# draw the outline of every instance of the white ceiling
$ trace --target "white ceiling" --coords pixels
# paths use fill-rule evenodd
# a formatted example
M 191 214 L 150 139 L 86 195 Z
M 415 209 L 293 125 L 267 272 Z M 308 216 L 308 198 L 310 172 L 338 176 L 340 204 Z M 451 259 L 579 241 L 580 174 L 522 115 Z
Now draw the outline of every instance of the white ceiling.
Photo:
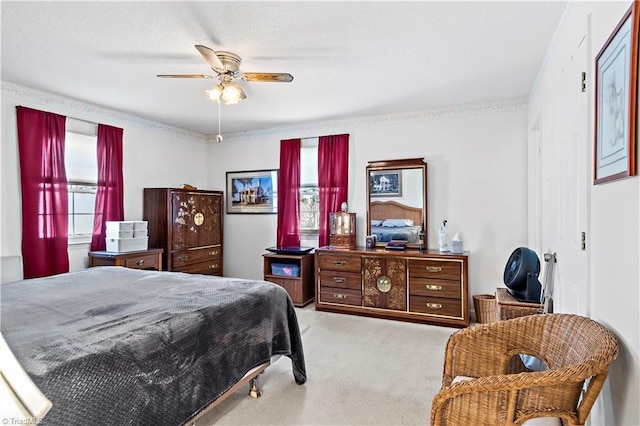
M 207 134 L 218 133 L 217 105 L 207 98 L 204 91 L 214 85 L 214 80 L 160 79 L 155 74 L 213 74 L 209 67 L 193 45 L 202 44 L 217 50 L 231 51 L 242 56 L 241 72 L 289 72 L 295 77 L 292 83 L 240 82 L 249 97 L 235 106 L 222 106 L 222 133 L 227 133 L 338 119 L 365 117 L 528 97 L 567 1 L 329 2 L 260 1 L 256 2 L 95 2 L 57 2 L 1 2 L 2 81 L 58 94 L 191 131 Z

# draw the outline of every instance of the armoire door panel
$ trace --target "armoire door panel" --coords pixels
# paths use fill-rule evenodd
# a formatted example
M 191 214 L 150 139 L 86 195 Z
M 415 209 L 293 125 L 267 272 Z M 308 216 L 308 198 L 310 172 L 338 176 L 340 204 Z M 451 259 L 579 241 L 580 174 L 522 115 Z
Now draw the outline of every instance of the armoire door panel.
M 221 221 L 222 211 L 221 213 L 222 200 L 222 196 L 208 196 L 198 195 L 197 200 L 198 212 L 203 215 L 202 219 L 203 221 L 199 227 L 205 232 L 199 232 L 198 235 L 199 246 L 204 246 L 221 244 Z
M 198 233 L 198 227 L 194 224 L 196 216 L 198 212 L 198 197 L 190 193 L 181 193 L 173 192 L 172 197 L 173 227 L 173 250 L 181 250 L 199 246 Z

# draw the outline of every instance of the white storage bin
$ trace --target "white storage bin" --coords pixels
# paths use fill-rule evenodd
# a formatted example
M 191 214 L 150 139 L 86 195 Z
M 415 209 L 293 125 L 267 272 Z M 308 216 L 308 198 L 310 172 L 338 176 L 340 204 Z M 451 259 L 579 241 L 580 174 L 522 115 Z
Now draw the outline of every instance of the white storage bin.
M 134 221 L 133 224 L 133 229 L 136 230 L 146 230 L 148 227 L 148 222 L 146 221 Z
M 148 250 L 148 237 L 132 238 L 110 238 L 106 237 L 106 251 L 113 252 L 127 252 L 144 250 Z
M 112 232 L 125 231 L 133 231 L 134 227 L 134 222 L 130 221 L 106 221 L 106 232 L 108 233 Z
M 134 238 L 135 234 L 134 236 L 135 231 L 133 230 L 122 230 L 118 231 L 108 230 L 106 232 L 106 238 Z M 142 236 L 146 236 L 146 234 L 144 235 L 140 235 Z
M 145 229 L 139 229 L 134 227 L 133 233 L 132 237 L 136 238 L 143 237 L 147 237 L 148 235 L 148 229 L 144 228 Z

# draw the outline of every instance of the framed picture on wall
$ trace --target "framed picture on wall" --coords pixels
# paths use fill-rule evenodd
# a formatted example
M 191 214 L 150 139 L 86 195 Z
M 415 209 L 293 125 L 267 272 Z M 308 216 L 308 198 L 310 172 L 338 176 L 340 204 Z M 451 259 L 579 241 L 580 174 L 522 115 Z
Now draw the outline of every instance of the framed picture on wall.
M 395 170 L 391 171 L 385 170 L 386 171 L 371 172 L 369 176 L 370 178 L 370 197 L 402 197 L 402 170 Z
M 278 169 L 272 170 L 236 171 L 226 173 L 227 189 L 227 197 L 226 210 L 228 214 L 240 213 L 247 214 L 273 214 L 277 213 L 277 185 Z
M 595 89 L 596 97 L 595 141 L 594 154 L 594 185 L 634 175 L 636 174 L 636 132 L 638 117 L 638 48 L 640 3 L 634 2 L 621 20 L 596 57 Z

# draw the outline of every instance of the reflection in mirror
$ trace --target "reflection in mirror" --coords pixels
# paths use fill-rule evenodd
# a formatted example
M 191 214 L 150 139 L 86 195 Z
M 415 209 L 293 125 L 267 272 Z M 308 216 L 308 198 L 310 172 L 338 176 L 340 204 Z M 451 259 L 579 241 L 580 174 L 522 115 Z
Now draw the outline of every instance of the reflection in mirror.
M 377 246 L 383 246 L 393 240 L 407 241 L 407 247 L 415 248 L 419 247 L 420 232 L 427 233 L 426 220 L 426 163 L 420 158 L 412 159 L 381 161 L 370 162 L 367 168 L 367 235 L 376 235 Z

